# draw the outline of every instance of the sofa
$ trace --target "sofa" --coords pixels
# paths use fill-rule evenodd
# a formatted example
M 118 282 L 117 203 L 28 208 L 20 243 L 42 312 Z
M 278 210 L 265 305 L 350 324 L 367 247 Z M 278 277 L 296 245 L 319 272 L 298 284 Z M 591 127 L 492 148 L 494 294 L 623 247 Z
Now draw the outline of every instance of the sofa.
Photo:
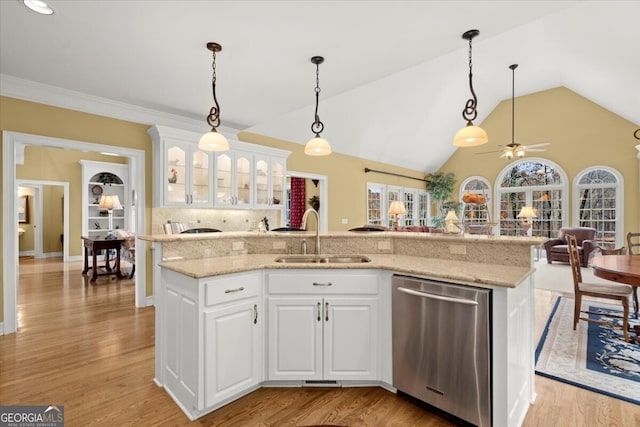
M 569 256 L 568 247 L 566 239 L 566 235 L 574 235 L 577 241 L 580 259 L 580 263 L 582 267 L 588 267 L 589 259 L 591 254 L 598 246 L 595 240 L 597 232 L 595 228 L 587 227 L 563 227 L 559 229 L 558 238 L 550 239 L 544 243 L 547 261 L 550 265 L 553 261 L 557 261 L 569 263 Z

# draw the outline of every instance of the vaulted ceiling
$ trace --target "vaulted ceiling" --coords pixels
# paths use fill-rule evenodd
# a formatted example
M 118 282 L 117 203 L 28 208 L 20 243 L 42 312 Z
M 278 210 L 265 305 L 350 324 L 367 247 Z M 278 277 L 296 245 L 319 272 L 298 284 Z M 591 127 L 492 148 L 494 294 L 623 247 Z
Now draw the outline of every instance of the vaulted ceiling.
M 309 59 L 316 54 L 326 57 L 320 68 L 320 117 L 326 127 L 323 136 L 332 144 L 333 151 L 428 172 L 437 170 L 455 150 L 451 139 L 463 125 L 462 110 L 470 95 L 468 84 L 468 43 L 460 37 L 467 30 L 477 28 L 481 33 L 473 42 L 474 87 L 478 96 L 479 124 L 500 101 L 511 98 L 511 63 L 520 64 L 516 74 L 516 96 L 561 86 L 565 86 L 630 121 L 640 124 L 640 66 L 638 22 L 640 1 L 186 1 L 90 1 L 48 0 L 55 13 L 50 16 L 37 15 L 23 6 L 21 0 L 0 1 L 0 94 L 149 123 L 169 124 L 199 131 L 208 129 L 204 119 L 211 106 L 211 53 L 204 46 L 212 40 L 224 46 L 217 58 L 217 92 L 224 131 L 231 133 L 244 130 L 304 144 L 312 135 L 310 128 L 314 118 L 316 71 Z M 492 146 L 511 142 L 490 140 Z M 528 143 L 526 135 L 519 135 L 520 142 Z

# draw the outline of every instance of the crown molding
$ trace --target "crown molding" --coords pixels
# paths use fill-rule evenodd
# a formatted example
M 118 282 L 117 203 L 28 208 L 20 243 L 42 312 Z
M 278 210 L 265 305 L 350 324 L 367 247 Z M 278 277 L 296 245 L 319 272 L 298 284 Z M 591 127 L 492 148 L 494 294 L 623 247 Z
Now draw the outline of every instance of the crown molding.
M 204 120 L 200 121 L 185 117 L 162 112 L 91 95 L 2 74 L 0 74 L 0 95 L 13 98 L 89 113 L 121 120 L 144 124 L 151 126 L 157 124 L 188 130 L 201 133 L 209 130 Z M 241 130 L 229 127 L 221 126 L 217 129 L 223 134 L 236 135 Z

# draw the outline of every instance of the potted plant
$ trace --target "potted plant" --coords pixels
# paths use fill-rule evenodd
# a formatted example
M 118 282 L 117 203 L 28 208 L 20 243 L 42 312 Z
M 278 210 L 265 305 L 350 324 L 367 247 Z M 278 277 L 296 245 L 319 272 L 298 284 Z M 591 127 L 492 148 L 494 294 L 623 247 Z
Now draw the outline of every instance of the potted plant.
M 454 210 L 458 214 L 460 203 L 451 199 L 456 181 L 455 175 L 452 173 L 436 172 L 438 173 L 429 174 L 424 178 L 428 181 L 426 187 L 430 194 L 431 200 L 432 202 L 437 204 L 438 209 L 437 214 L 431 221 L 434 226 L 439 228 L 443 225 L 445 216 L 449 210 Z
M 314 210 L 319 211 L 319 202 L 320 204 L 319 197 L 315 195 L 308 199 L 308 202 L 309 204 Z

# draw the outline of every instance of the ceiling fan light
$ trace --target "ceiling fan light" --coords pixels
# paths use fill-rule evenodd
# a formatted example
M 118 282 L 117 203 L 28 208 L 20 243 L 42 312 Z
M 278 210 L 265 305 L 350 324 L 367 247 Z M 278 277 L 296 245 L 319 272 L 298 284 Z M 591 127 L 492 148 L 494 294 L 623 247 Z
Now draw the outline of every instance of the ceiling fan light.
M 518 158 L 521 158 L 525 156 L 525 150 L 523 148 L 519 148 L 516 150 L 516 154 Z
M 49 6 L 44 1 L 38 0 L 23 0 L 23 4 L 34 12 L 45 15 L 51 15 L 54 13 L 53 9 Z
M 308 141 L 304 150 L 304 154 L 312 156 L 322 156 L 331 154 L 332 150 L 328 142 L 324 139 L 320 137 L 315 137 Z
M 227 140 L 223 135 L 219 133 L 213 128 L 210 132 L 206 133 L 200 138 L 198 146 L 199 149 L 205 151 L 224 151 L 229 150 L 229 144 Z
M 513 157 L 513 152 L 510 150 L 505 152 L 505 157 L 507 160 L 511 160 Z
M 481 128 L 470 123 L 463 128 L 457 132 L 454 138 L 454 146 L 461 147 L 471 147 L 480 145 L 484 144 L 488 142 L 488 136 L 486 132 Z

